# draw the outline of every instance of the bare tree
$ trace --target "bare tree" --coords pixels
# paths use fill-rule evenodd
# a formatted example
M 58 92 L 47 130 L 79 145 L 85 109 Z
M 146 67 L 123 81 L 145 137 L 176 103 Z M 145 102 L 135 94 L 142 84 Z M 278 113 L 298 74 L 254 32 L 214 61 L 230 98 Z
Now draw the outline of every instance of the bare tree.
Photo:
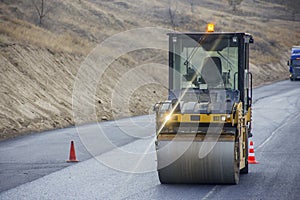
M 47 5 L 46 7 L 46 0 L 31 0 L 31 2 L 35 9 L 38 15 L 39 19 L 39 25 L 42 25 L 43 24 L 43 20 L 54 7 L 53 6 L 51 7 Z M 54 2 L 52 1 L 51 1 L 52 3 Z
M 172 6 L 172 1 L 170 0 L 169 3 L 169 7 L 168 11 L 170 19 L 171 27 L 172 25 L 173 30 L 175 30 L 177 25 L 176 22 L 176 21 L 177 5 L 178 4 L 176 4 Z
M 293 18 L 293 20 L 297 20 L 297 15 L 299 15 L 300 5 L 299 3 L 295 3 L 295 1 L 293 0 L 287 0 L 285 1 L 284 2 L 284 3 L 288 9 L 291 13 Z
M 194 0 L 187 0 L 187 4 L 188 2 L 190 6 L 191 13 L 194 13 L 194 7 L 195 5 Z
M 229 5 L 231 6 L 233 11 L 236 11 L 237 10 L 237 6 L 241 4 L 243 0 L 228 0 Z

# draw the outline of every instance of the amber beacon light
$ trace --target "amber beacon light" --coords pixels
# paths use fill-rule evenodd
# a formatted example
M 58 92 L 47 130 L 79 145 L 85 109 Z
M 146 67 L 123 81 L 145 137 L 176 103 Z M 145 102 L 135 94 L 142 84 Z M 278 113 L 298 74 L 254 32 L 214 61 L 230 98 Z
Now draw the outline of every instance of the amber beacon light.
M 206 32 L 214 32 L 214 24 L 210 23 L 208 24 L 207 25 Z

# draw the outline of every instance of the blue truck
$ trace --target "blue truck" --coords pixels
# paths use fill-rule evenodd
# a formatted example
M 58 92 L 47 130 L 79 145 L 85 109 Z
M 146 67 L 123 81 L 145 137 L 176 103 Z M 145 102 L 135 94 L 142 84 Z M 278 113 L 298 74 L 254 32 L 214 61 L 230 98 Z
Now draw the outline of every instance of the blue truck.
M 290 80 L 292 81 L 296 81 L 294 80 L 300 79 L 300 46 L 296 46 L 292 47 L 291 55 L 290 59 L 287 64 L 288 64 L 289 68 L 290 76 Z

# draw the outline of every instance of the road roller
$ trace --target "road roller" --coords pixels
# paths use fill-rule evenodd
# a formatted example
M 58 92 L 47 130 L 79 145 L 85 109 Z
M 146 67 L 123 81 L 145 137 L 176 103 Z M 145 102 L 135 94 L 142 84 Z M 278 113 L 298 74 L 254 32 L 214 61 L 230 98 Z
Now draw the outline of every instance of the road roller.
M 248 138 L 252 136 L 251 130 L 252 124 L 252 111 L 251 107 L 252 99 L 252 75 L 249 69 L 249 45 L 254 41 L 251 34 L 240 32 L 215 32 L 211 30 L 204 32 L 176 32 L 168 33 L 169 41 L 169 91 L 167 100 L 155 104 L 154 108 L 156 117 L 156 139 L 155 143 L 157 159 L 157 168 L 159 179 L 162 184 L 238 184 L 241 173 L 248 173 Z

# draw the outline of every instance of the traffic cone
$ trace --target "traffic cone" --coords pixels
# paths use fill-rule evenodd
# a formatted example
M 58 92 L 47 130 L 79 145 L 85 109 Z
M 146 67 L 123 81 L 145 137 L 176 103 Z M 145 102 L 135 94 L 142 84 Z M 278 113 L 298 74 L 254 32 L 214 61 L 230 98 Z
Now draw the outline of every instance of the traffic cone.
M 77 158 L 76 160 L 76 155 L 74 146 L 74 142 L 72 140 L 71 142 L 70 153 L 69 160 L 66 162 L 78 162 Z
M 251 164 L 258 164 L 258 163 L 255 158 L 254 147 L 253 146 L 253 142 L 251 139 L 250 144 L 249 152 L 248 159 L 248 163 Z

